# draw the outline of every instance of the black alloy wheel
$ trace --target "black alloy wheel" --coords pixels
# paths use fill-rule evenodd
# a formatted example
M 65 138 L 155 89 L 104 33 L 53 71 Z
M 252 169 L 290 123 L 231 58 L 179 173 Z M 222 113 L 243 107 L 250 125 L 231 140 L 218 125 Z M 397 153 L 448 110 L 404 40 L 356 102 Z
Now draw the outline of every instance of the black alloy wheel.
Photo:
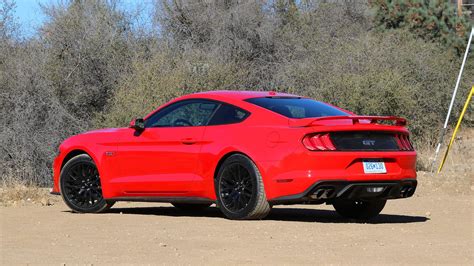
M 270 206 L 266 199 L 262 178 L 255 164 L 247 157 L 241 154 L 235 154 L 226 159 L 220 168 L 216 178 L 216 186 L 217 204 L 221 211 L 230 219 L 262 219 L 270 212 Z
M 236 212 L 240 211 L 246 207 L 249 203 L 251 199 L 254 192 L 254 187 L 252 183 L 252 179 L 250 175 L 249 171 L 240 164 L 234 163 L 225 168 L 221 178 L 219 182 L 222 202 L 224 207 L 232 212 Z
M 85 154 L 81 154 L 69 160 L 64 166 L 61 172 L 60 178 L 61 194 L 66 204 L 75 212 L 90 213 L 101 212 L 110 208 L 114 203 L 107 203 L 103 197 L 99 173 L 95 164 L 89 156 Z

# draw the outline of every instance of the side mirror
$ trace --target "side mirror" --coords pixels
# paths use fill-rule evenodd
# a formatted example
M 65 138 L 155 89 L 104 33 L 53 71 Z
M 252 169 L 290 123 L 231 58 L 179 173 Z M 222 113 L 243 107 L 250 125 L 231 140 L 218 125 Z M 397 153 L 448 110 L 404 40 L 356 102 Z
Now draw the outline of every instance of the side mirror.
M 137 131 L 142 131 L 146 128 L 145 127 L 144 119 L 140 118 L 135 119 L 131 120 L 130 125 L 129 123 L 129 128 L 132 128 L 136 130 Z

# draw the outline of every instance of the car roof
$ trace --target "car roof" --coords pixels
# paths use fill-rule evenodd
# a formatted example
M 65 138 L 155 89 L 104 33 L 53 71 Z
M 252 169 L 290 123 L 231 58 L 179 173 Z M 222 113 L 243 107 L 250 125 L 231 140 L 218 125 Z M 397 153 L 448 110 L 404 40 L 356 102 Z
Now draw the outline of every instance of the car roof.
M 215 96 L 235 99 L 238 100 L 243 100 L 251 98 L 264 97 L 301 97 L 296 95 L 271 91 L 246 91 L 222 90 L 218 90 L 216 91 L 209 91 L 196 93 L 193 95 L 197 95 L 207 97 L 205 96 L 210 97 Z

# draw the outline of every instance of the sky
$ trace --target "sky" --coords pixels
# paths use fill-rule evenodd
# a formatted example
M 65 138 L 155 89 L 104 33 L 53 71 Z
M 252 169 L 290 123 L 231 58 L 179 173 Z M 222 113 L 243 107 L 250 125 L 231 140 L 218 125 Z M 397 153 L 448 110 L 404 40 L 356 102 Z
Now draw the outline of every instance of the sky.
M 46 4 L 51 2 L 51 0 L 15 0 L 16 5 L 15 16 L 17 17 L 20 27 L 22 35 L 29 36 L 33 35 L 38 27 L 44 22 L 45 18 L 41 11 L 40 4 Z
M 16 4 L 15 15 L 20 25 L 20 32 L 22 36 L 26 37 L 30 37 L 34 35 L 38 29 L 45 21 L 47 19 L 43 13 L 42 13 L 40 5 L 47 5 L 56 3 L 61 0 L 13 0 Z M 133 10 L 137 8 L 145 6 L 151 8 L 151 4 L 153 0 L 119 0 L 121 8 L 125 10 Z

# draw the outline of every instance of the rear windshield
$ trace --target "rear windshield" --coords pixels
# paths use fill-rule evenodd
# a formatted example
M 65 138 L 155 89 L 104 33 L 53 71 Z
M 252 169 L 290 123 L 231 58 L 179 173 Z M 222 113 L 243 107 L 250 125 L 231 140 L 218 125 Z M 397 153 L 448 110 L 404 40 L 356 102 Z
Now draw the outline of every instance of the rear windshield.
M 289 118 L 308 118 L 313 117 L 336 116 L 341 116 L 348 115 L 348 113 L 342 111 L 332 106 L 325 104 L 321 102 L 306 98 L 285 98 L 265 97 L 263 98 L 255 98 L 247 99 L 246 101 L 259 106 L 280 114 Z

